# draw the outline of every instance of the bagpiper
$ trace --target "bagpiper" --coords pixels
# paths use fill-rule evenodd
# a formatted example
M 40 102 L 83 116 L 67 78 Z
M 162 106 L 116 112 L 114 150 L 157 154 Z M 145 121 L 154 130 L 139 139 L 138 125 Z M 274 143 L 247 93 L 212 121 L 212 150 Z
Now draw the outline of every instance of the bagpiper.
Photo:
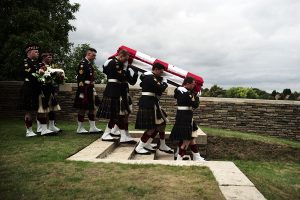
M 199 107 L 200 100 L 198 95 L 194 91 L 195 84 L 195 80 L 191 77 L 186 77 L 183 82 L 182 86 L 175 89 L 174 93 L 174 97 L 177 102 L 177 109 L 175 123 L 173 127 L 170 135 L 170 139 L 178 141 L 178 150 L 175 156 L 178 160 L 182 160 L 189 145 L 192 152 L 194 162 L 195 161 L 203 161 L 205 158 L 201 157 L 196 142 L 197 132 L 198 128 L 196 124 L 193 119 L 193 110 Z
M 94 86 L 95 76 L 95 71 L 92 62 L 95 60 L 97 52 L 94 48 L 90 48 L 85 52 L 85 57 L 80 62 L 77 69 L 77 89 L 75 98 L 74 103 L 75 108 L 79 109 L 78 116 L 78 127 L 76 132 L 79 134 L 96 133 L 100 133 L 103 131 L 97 128 L 95 122 L 95 114 L 96 108 L 99 104 L 99 98 L 97 94 Z M 84 118 L 87 110 L 88 110 L 88 115 L 90 127 L 88 132 L 83 126 Z

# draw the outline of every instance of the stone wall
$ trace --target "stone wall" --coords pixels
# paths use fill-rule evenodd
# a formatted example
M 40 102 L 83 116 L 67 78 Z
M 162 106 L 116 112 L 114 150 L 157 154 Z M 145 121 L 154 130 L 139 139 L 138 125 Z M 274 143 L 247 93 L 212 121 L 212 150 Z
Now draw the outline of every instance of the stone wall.
M 201 99 L 200 108 L 195 111 L 194 119 L 201 125 L 212 127 L 249 132 L 253 132 L 290 138 L 300 140 L 300 101 L 286 101 L 264 100 L 241 99 L 219 98 L 213 98 L 203 97 Z M 0 82 L 0 90 L 2 94 L 0 98 L 0 112 L 2 117 L 17 118 L 23 118 L 23 112 L 17 109 L 19 98 L 19 92 L 22 82 Z M 63 110 L 57 113 L 58 119 L 68 120 L 72 121 L 76 120 L 77 110 L 72 107 L 74 99 L 76 87 L 76 84 L 65 84 L 60 87 L 59 101 Z M 176 110 L 175 101 L 172 95 L 174 88 L 170 88 L 163 96 L 161 100 L 161 104 L 168 114 L 171 123 L 175 122 L 174 121 Z M 137 109 L 137 104 L 141 91 L 139 87 L 132 87 L 130 91 L 134 104 L 134 110 L 129 121 L 134 122 Z M 101 98 L 105 85 L 96 85 L 96 89 Z

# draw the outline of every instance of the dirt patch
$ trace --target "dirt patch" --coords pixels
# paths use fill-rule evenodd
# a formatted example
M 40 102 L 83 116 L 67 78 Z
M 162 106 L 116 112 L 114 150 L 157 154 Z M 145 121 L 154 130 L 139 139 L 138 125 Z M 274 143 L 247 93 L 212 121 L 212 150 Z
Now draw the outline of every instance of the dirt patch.
M 300 149 L 277 144 L 271 144 L 253 140 L 245 140 L 237 138 L 231 138 L 212 136 L 208 136 L 208 140 L 206 156 L 207 160 L 222 159 L 227 159 L 254 160 L 258 160 L 269 161 L 273 160 L 278 161 L 289 161 L 300 162 Z

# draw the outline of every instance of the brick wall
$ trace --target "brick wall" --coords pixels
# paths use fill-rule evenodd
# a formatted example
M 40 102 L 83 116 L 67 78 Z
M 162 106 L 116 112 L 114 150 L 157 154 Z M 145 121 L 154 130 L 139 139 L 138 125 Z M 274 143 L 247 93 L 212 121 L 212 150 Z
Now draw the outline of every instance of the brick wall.
M 300 140 L 300 101 L 286 101 L 264 100 L 241 99 L 219 98 L 202 97 L 201 99 L 200 108 L 196 110 L 194 118 L 201 125 L 218 128 L 251 132 L 280 136 Z M 10 118 L 23 118 L 23 112 L 17 109 L 19 98 L 19 92 L 22 82 L 0 82 L 0 90 L 2 94 L 0 97 L 0 112 L 2 117 L 4 116 Z M 76 87 L 76 84 L 65 84 L 60 87 L 59 102 L 63 110 L 57 113 L 57 117 L 60 119 L 73 121 L 76 120 L 77 110 L 72 107 L 74 99 Z M 161 100 L 162 107 L 167 111 L 171 124 L 174 120 L 176 111 L 175 100 L 172 95 L 174 88 L 170 88 L 163 96 Z M 130 91 L 134 104 L 134 110 L 129 121 L 134 122 L 137 109 L 137 103 L 141 92 L 139 87 L 132 87 Z M 105 85 L 97 85 L 96 88 L 97 92 L 102 96 Z

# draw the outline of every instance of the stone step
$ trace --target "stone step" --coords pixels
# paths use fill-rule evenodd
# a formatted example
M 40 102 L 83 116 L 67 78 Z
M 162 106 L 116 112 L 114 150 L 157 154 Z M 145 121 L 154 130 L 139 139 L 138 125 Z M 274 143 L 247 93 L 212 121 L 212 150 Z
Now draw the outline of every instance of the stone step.
M 73 160 L 88 161 L 92 160 L 96 158 L 102 158 L 106 156 L 115 148 L 116 148 L 117 144 L 116 142 L 105 142 L 100 139 L 98 139 L 92 143 L 88 146 L 81 150 L 75 154 L 69 157 L 68 160 Z
M 134 153 L 134 155 L 132 159 L 133 160 L 154 160 L 155 153 L 151 153 L 150 155 L 143 155 Z
M 198 137 L 196 139 L 196 143 L 200 145 L 206 145 L 207 143 L 207 136 L 205 132 L 203 132 L 199 127 L 198 132 Z M 144 132 L 145 131 L 137 130 L 131 130 L 133 131 L 129 131 L 130 135 L 135 138 L 140 138 Z M 168 139 L 169 139 L 170 134 L 171 133 L 167 131 L 166 133 L 165 131 L 165 138 Z
M 116 144 L 115 148 L 107 155 L 101 159 L 118 160 L 127 160 L 132 159 L 134 152 L 135 146 L 137 145 L 133 144 L 122 144 L 117 141 Z M 136 138 L 135 140 L 137 140 Z
M 159 150 L 160 149 L 156 150 L 155 157 L 154 155 L 154 160 L 174 160 L 174 154 L 169 154 Z

